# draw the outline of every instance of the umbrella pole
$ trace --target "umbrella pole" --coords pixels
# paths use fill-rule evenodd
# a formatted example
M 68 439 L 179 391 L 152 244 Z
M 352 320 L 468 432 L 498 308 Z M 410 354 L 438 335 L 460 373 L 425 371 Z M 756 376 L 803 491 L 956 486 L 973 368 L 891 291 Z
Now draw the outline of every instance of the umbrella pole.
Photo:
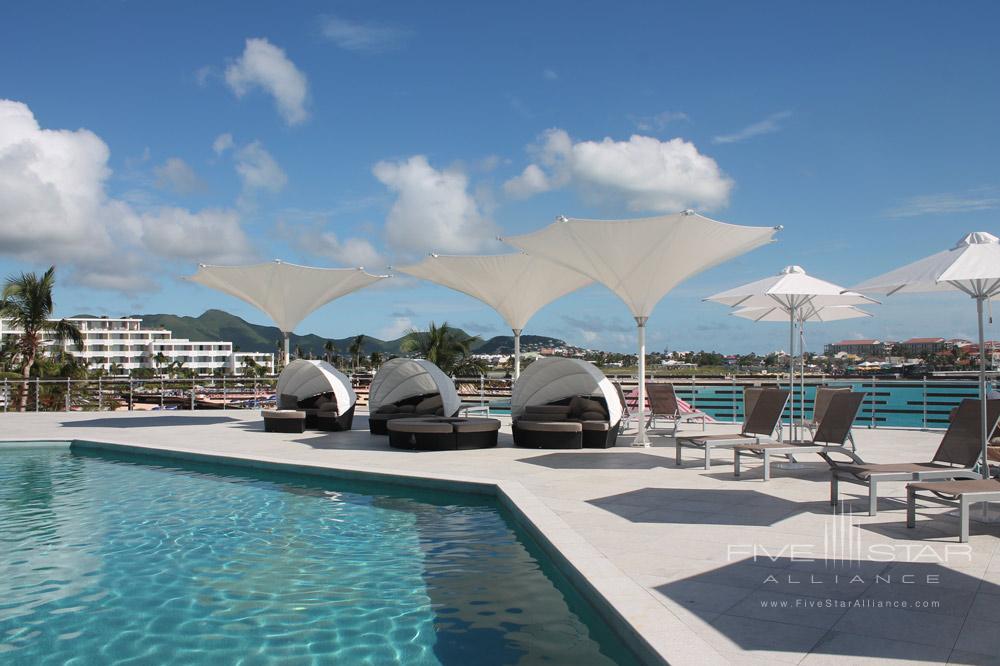
M 789 388 L 790 392 L 789 397 L 790 408 L 789 417 L 789 436 L 792 441 L 796 440 L 795 433 L 795 399 L 794 392 L 795 384 L 794 380 L 795 366 L 795 357 L 794 353 L 795 343 L 795 323 L 796 309 L 793 305 L 790 309 L 789 319 L 790 327 L 789 333 L 790 337 L 789 342 Z
M 984 297 L 980 296 L 977 299 L 978 330 L 979 340 L 979 391 L 981 404 L 980 427 L 982 450 L 982 469 L 983 479 L 990 478 L 988 459 L 988 443 L 990 432 L 988 434 L 987 413 L 986 368 L 985 353 L 986 355 L 983 314 L 983 305 Z
M 283 352 L 282 367 L 287 366 L 290 360 L 290 332 L 283 332 Z
M 521 359 L 520 344 L 520 338 L 522 329 L 512 329 L 514 341 L 514 355 L 513 378 L 514 382 L 519 378 L 520 372 L 520 363 Z
M 646 434 L 646 425 L 644 412 L 646 395 L 645 386 L 645 329 L 648 318 L 644 317 L 636 316 L 635 319 L 637 325 L 639 350 L 638 361 L 638 399 L 637 414 L 638 431 L 632 446 L 649 448 L 650 444 Z

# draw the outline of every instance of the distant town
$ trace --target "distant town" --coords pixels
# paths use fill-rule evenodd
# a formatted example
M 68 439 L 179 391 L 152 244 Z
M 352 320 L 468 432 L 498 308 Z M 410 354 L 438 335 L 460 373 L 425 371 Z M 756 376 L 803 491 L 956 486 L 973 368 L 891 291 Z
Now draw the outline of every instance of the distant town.
M 214 309 L 197 318 L 157 315 L 116 318 L 80 316 L 67 319 L 79 328 L 83 341 L 82 349 L 65 339 L 48 355 L 75 368 L 74 374 L 144 377 L 161 376 L 187 377 L 220 375 L 267 376 L 275 374 L 277 353 L 260 349 L 266 345 L 276 351 L 280 335 L 275 328 L 251 324 L 233 315 Z M 826 344 L 823 354 L 805 353 L 804 364 L 807 372 L 832 375 L 883 374 L 906 376 L 974 370 L 979 354 L 978 345 L 969 340 L 934 337 L 918 337 L 899 341 L 871 339 L 849 339 Z M 742 375 L 781 374 L 788 366 L 787 351 L 778 350 L 765 354 L 728 354 L 718 351 L 662 350 L 647 354 L 648 369 L 652 375 Z M 364 335 L 330 341 L 314 335 L 296 337 L 293 356 L 310 359 L 324 359 L 350 372 L 371 372 L 387 359 L 404 354 L 399 340 L 387 341 Z M 524 336 L 522 347 L 524 365 L 541 356 L 563 356 L 584 359 L 612 373 L 635 372 L 636 355 L 576 347 L 554 337 Z M 474 338 L 469 369 L 495 376 L 507 376 L 512 368 L 513 339 L 508 335 L 481 340 Z M 7 371 L 3 350 L 21 333 L 9 321 L 0 322 L 0 371 Z M 1000 341 L 986 342 L 987 362 L 995 368 L 1000 357 Z M 206 338 L 227 330 L 239 340 L 193 339 L 198 332 Z M 165 324 L 175 325 L 180 331 L 171 330 Z

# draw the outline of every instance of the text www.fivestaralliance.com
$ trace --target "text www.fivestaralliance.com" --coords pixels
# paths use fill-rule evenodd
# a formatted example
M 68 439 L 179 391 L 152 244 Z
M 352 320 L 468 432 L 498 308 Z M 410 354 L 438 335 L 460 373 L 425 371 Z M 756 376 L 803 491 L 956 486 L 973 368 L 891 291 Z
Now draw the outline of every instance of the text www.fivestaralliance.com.
M 777 609 L 830 608 L 869 608 L 906 609 L 939 608 L 941 602 L 928 600 L 889 600 L 867 599 L 844 600 L 836 599 L 796 599 L 794 600 L 761 600 L 759 605 L 763 608 Z

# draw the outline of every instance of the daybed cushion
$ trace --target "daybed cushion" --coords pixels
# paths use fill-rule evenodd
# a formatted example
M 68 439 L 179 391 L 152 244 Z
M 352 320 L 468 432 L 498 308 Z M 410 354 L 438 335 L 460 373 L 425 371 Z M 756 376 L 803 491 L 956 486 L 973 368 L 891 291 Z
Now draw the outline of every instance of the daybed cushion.
M 432 413 L 443 407 L 443 398 L 438 394 L 421 400 L 415 407 L 414 412 L 423 414 Z
M 431 419 L 396 419 L 388 422 L 387 426 L 389 431 L 428 434 L 450 434 L 454 431 L 452 423 L 438 421 Z
M 279 397 L 277 406 L 279 410 L 294 410 L 298 405 L 298 399 L 296 395 L 280 394 Z
M 453 423 L 454 431 L 460 433 L 489 432 L 499 430 L 501 424 L 499 420 L 486 418 L 477 418 L 460 421 Z
M 601 414 L 601 418 L 607 418 L 607 413 L 603 405 L 598 401 L 580 396 L 575 396 L 570 403 L 570 408 L 571 414 L 579 416 L 589 412 L 593 412 Z
M 586 420 L 581 422 L 582 430 L 587 431 L 602 431 L 607 432 L 610 428 L 608 421 L 596 420 Z
M 290 410 L 262 410 L 262 417 L 266 419 L 305 419 L 306 415 L 304 411 Z
M 542 420 L 560 420 L 568 418 L 570 414 L 570 407 L 565 405 L 538 405 L 534 406 L 526 406 L 524 412 L 520 418 L 524 419 L 537 421 Z
M 586 411 L 581 414 L 580 418 L 585 421 L 606 421 L 608 417 L 605 413 L 593 411 Z
M 522 430 L 527 430 L 537 432 L 582 432 L 582 423 L 574 421 L 526 421 L 524 422 L 518 422 L 517 427 Z

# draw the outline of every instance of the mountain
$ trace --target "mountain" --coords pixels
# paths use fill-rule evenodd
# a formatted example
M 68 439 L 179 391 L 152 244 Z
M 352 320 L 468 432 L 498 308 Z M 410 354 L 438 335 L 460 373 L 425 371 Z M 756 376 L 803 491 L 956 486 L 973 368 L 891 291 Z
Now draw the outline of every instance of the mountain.
M 185 338 L 196 341 L 232 341 L 242 352 L 275 352 L 282 335 L 277 327 L 253 324 L 224 311 L 212 309 L 197 317 L 183 316 L 168 314 L 143 314 L 131 315 L 142 319 L 144 328 L 162 328 L 172 331 L 175 338 Z M 327 338 L 312 334 L 300 335 L 292 334 L 291 339 L 291 348 L 301 347 L 303 353 L 321 357 Z M 496 336 L 474 346 L 475 352 L 490 354 L 513 353 L 513 336 Z M 376 351 L 389 355 L 399 355 L 402 337 L 386 341 L 365 335 L 363 349 L 366 355 Z M 522 335 L 521 341 L 522 351 L 531 351 L 543 347 L 559 347 L 567 344 L 561 340 L 544 336 Z M 339 354 L 344 355 L 354 340 L 353 336 L 333 340 Z

